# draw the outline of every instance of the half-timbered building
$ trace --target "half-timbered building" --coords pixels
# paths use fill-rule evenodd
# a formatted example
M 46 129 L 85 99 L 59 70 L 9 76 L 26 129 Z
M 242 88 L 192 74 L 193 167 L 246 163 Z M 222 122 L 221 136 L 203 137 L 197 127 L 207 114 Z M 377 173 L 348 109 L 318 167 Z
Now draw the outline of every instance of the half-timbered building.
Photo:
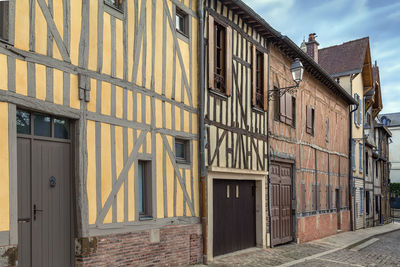
M 206 51 L 206 74 L 205 110 L 206 140 L 205 161 L 207 168 L 207 200 L 204 204 L 207 208 L 207 236 L 204 246 L 208 261 L 215 256 L 257 245 L 262 247 L 266 246 L 266 211 L 265 205 L 267 173 L 267 105 L 268 69 L 269 59 L 266 39 L 260 31 L 247 22 L 248 16 L 244 17 L 240 8 L 230 1 L 216 1 L 206 1 L 206 27 L 205 36 L 207 40 Z
M 334 234 L 341 230 L 345 231 L 350 229 L 349 182 L 350 106 L 356 103 L 349 93 L 336 82 L 330 76 L 318 63 L 318 44 L 313 33 L 309 39 L 307 50 L 302 50 L 286 37 L 282 36 L 270 45 L 270 90 L 289 86 L 293 84 L 290 71 L 290 66 L 295 58 L 299 58 L 305 68 L 302 82 L 296 92 L 287 92 L 283 94 L 272 94 L 269 107 L 270 169 L 269 203 L 271 218 L 270 228 L 272 245 L 280 244 L 293 240 L 304 242 Z M 289 202 L 289 210 L 282 209 Z
M 0 265 L 39 266 L 91 266 L 188 264 L 201 261 L 201 228 L 199 222 L 197 90 L 198 86 L 197 57 L 198 38 L 197 1 L 159 0 L 6 0 L 0 2 L 0 253 Z
M 288 38 L 275 30 L 263 19 L 240 0 L 223 1 L 211 0 L 206 2 L 206 56 L 205 109 L 204 113 L 206 137 L 205 154 L 206 173 L 204 178 L 206 186 L 202 186 L 204 226 L 204 253 L 207 260 L 212 260 L 214 256 L 253 246 L 266 247 L 293 241 L 302 242 L 335 233 L 339 229 L 347 230 L 350 226 L 348 205 L 349 119 L 349 105 L 355 104 L 354 99 L 313 60 Z M 277 96 L 269 93 L 294 84 L 289 67 L 297 57 L 305 67 L 304 81 L 300 85 L 297 95 L 288 93 Z

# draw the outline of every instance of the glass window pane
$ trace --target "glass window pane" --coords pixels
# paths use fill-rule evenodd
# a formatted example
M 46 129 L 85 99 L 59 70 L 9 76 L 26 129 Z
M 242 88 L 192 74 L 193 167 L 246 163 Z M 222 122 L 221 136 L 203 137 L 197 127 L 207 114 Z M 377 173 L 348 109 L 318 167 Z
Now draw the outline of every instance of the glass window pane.
M 140 163 L 138 165 L 138 180 L 139 198 L 139 212 L 140 214 L 144 213 L 143 192 L 144 181 L 143 170 L 143 165 L 144 164 Z
M 16 113 L 17 118 L 16 119 L 17 129 L 17 133 L 22 134 L 30 134 L 30 129 L 31 125 L 30 120 L 30 113 L 25 111 L 17 110 L 17 115 Z
M 34 114 L 34 135 L 40 136 L 51 137 L 51 120 L 50 116 L 45 115 L 41 114 Z
M 0 39 L 7 40 L 8 40 L 9 36 L 9 1 L 0 1 Z
M 56 138 L 69 139 L 70 135 L 70 128 L 69 121 L 65 119 L 55 118 L 54 121 L 54 137 Z
M 185 159 L 185 144 L 183 142 L 177 141 L 176 140 L 175 145 L 176 158 L 181 159 Z

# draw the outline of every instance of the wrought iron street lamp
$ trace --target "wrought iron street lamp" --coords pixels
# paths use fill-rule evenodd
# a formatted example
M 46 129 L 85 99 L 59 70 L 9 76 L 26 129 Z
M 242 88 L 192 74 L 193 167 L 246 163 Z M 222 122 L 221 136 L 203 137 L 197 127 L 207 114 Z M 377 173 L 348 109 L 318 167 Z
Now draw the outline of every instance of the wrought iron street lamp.
M 304 68 L 301 62 L 297 57 L 291 66 L 290 70 L 292 75 L 292 77 L 295 83 L 295 85 L 287 87 L 280 88 L 276 88 L 269 90 L 268 98 L 269 97 L 270 98 L 274 95 L 278 95 L 279 92 L 279 97 L 283 95 L 288 92 L 291 93 L 296 93 L 300 83 L 301 82 L 303 78 Z

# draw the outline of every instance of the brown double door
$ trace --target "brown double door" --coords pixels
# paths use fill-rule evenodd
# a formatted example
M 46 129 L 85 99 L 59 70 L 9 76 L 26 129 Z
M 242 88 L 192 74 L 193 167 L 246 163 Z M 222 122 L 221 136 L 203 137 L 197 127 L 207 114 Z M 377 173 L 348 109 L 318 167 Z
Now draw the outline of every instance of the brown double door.
M 61 128 L 53 123 L 55 119 L 49 116 L 41 117 L 37 116 L 36 121 L 41 128 L 35 131 L 34 127 L 35 115 L 26 113 L 26 121 L 21 123 L 27 128 L 20 127 L 21 121 L 17 121 L 18 134 L 17 143 L 18 189 L 18 246 L 19 266 L 27 267 L 34 266 L 48 267 L 53 266 L 73 266 L 73 226 L 71 193 L 72 189 L 71 168 L 71 144 L 65 128 L 63 134 L 59 135 L 55 132 Z M 49 124 L 50 128 L 48 134 L 43 130 L 45 126 L 39 121 Z M 55 138 L 55 136 L 67 138 Z
M 285 243 L 289 242 L 293 240 L 292 221 L 291 211 L 292 187 L 292 167 L 290 164 L 276 163 L 271 163 L 271 215 L 272 237 L 272 245 L 276 245 Z
M 238 180 L 222 180 L 216 179 L 213 184 L 213 255 L 216 256 L 243 249 L 250 247 L 254 247 L 256 244 L 255 206 L 255 185 L 254 181 Z

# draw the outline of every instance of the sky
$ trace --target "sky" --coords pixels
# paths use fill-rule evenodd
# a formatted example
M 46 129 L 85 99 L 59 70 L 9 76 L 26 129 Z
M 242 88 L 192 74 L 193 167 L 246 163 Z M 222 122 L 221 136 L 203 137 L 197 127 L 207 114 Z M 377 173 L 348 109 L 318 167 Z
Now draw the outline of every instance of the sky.
M 348 41 L 368 36 L 370 37 L 371 57 L 373 63 L 376 59 L 380 72 L 380 78 L 382 94 L 383 108 L 380 114 L 396 112 L 400 112 L 400 0 L 243 0 L 278 31 L 292 39 L 299 46 L 303 40 L 308 38 L 308 33 L 316 33 L 320 48 L 341 44 Z

